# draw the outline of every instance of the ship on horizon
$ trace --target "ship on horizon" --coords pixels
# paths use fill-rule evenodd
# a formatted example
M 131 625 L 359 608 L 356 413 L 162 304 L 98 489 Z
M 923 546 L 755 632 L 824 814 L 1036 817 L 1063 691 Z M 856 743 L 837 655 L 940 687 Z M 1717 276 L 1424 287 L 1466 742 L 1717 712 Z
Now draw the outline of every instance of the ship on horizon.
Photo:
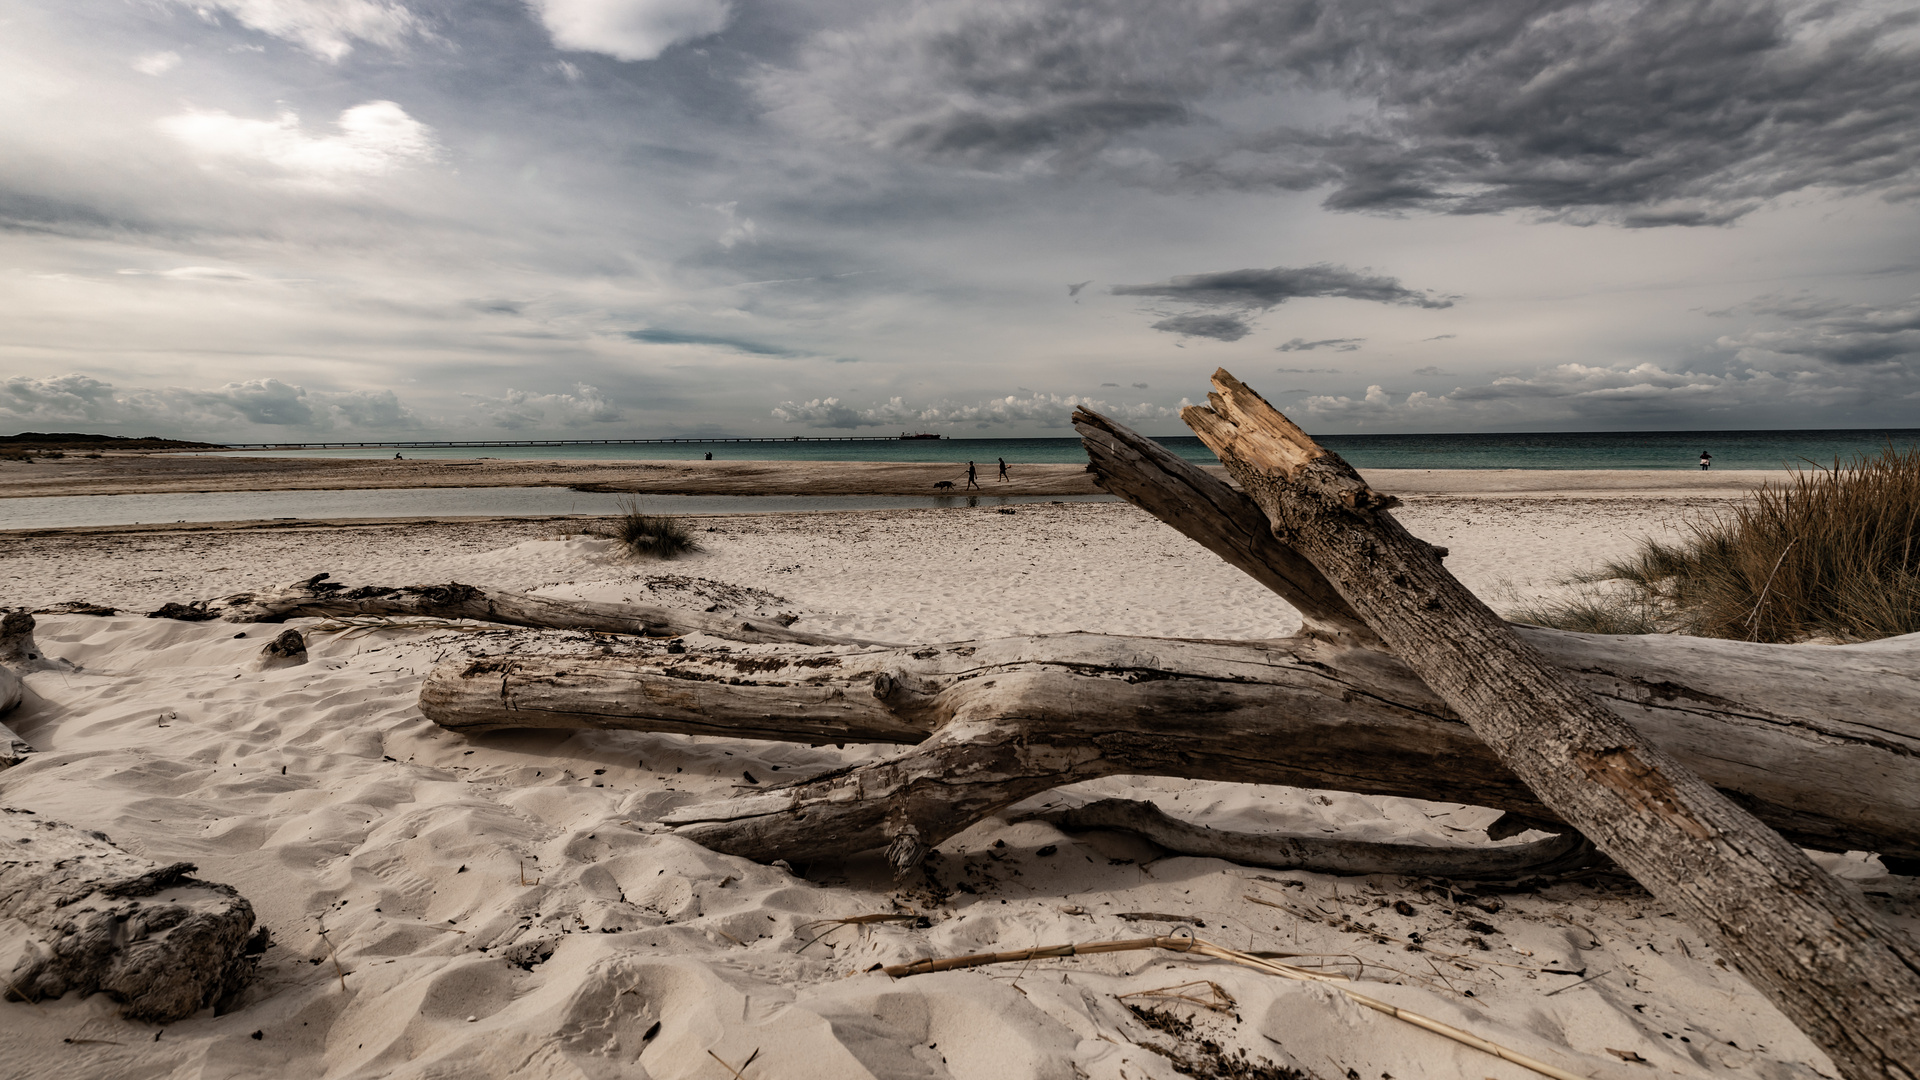
M 904 431 L 900 434 L 899 439 L 908 441 L 927 440 L 939 440 L 945 437 L 939 434 L 927 433 L 909 433 Z

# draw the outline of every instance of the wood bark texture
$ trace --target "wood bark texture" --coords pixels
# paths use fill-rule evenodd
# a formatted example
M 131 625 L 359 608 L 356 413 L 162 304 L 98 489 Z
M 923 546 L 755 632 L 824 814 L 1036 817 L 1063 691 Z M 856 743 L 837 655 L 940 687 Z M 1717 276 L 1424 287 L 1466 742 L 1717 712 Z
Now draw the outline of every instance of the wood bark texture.
M 1444 570 L 1430 545 L 1414 537 L 1386 512 L 1395 502 L 1372 491 L 1350 467 L 1223 370 L 1216 373 L 1208 405 L 1184 409 L 1184 418 L 1271 521 L 1275 538 L 1312 562 L 1371 627 L 1559 817 L 1577 828 L 1710 941 L 1852 1078 L 1920 1077 L 1920 948 L 1881 922 L 1859 897 L 1814 865 L 1806 855 L 1644 737 L 1571 680 Z
M 1413 672 L 1392 656 L 1303 637 L 1272 642 L 1193 641 L 1072 634 L 888 650 L 796 647 L 748 652 L 693 647 L 678 655 L 655 648 L 622 657 L 507 656 L 442 663 L 423 681 L 420 708 L 441 727 L 468 733 L 517 728 L 621 729 L 803 742 L 919 744 L 895 763 L 781 790 L 781 810 L 707 808 L 715 820 L 739 813 L 761 840 L 706 830 L 713 847 L 765 860 L 833 858 L 891 842 L 864 824 L 836 838 L 814 828 L 825 820 L 864 821 L 916 783 L 929 792 L 920 837 L 933 844 L 1013 800 L 1075 780 L 1129 774 L 1288 785 L 1474 804 L 1560 821 Z M 1767 822 L 1811 847 L 1920 856 L 1920 637 L 1860 646 L 1775 646 L 1678 637 L 1622 638 L 1527 629 L 1526 637 L 1654 744 L 1684 759 Z M 929 741 L 959 720 L 995 725 L 1027 750 L 1008 772 L 940 773 L 971 739 Z M 855 792 L 879 809 L 833 803 Z
M 192 863 L 157 864 L 117 849 L 104 836 L 9 808 L 0 810 L 0 919 L 16 920 L 25 932 L 14 937 L 15 965 L 6 975 L 6 1000 L 36 1001 L 66 994 L 103 992 L 122 1004 L 127 1019 L 157 1023 L 178 1022 L 208 1005 L 222 1010 L 246 985 L 266 944 L 265 930 L 255 933 L 252 906 L 231 887 L 192 878 Z

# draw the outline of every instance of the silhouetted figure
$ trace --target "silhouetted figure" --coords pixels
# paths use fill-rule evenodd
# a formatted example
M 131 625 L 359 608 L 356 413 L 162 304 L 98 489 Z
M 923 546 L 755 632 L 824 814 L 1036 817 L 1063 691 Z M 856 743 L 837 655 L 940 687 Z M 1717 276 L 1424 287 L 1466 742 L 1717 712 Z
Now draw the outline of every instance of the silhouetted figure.
M 969 461 L 967 472 L 967 480 L 966 484 L 967 488 L 978 489 L 976 468 L 974 461 Z
M 1004 482 L 1010 480 L 1007 464 L 1003 458 L 999 458 L 999 471 L 998 480 Z
M 1703 470 L 1710 469 L 1712 460 L 1710 453 L 1703 451 L 1700 456 L 1699 467 Z
M 709 461 L 713 460 L 713 453 L 709 451 L 705 455 L 705 460 Z
M 402 456 L 399 452 L 394 455 L 394 460 L 403 460 Z

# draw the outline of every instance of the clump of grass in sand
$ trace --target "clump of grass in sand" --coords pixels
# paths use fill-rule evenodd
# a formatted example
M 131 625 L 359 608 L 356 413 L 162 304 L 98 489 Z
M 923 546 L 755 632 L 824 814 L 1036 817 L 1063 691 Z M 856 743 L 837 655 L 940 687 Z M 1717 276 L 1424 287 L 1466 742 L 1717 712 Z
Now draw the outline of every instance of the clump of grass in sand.
M 613 537 L 635 554 L 669 559 L 681 554 L 699 551 L 700 547 L 690 528 L 678 518 L 661 515 L 650 515 L 642 512 L 637 502 L 625 501 L 620 504 L 621 515 L 614 522 Z
M 1590 583 L 1605 581 L 1616 587 L 1544 609 L 1516 612 L 1518 619 L 1561 628 L 1604 633 L 1672 632 L 1759 642 L 1789 642 L 1823 639 L 1858 642 L 1920 631 L 1920 447 L 1901 452 L 1890 446 L 1878 455 L 1797 471 L 1789 483 L 1767 485 L 1739 506 L 1693 527 L 1691 537 L 1672 545 L 1647 540 L 1635 556 L 1578 579 Z
M 1661 604 L 1647 596 L 1619 591 L 1589 590 L 1571 599 L 1545 602 L 1513 610 L 1509 616 L 1513 621 L 1585 633 L 1627 635 L 1669 632 L 1667 613 Z

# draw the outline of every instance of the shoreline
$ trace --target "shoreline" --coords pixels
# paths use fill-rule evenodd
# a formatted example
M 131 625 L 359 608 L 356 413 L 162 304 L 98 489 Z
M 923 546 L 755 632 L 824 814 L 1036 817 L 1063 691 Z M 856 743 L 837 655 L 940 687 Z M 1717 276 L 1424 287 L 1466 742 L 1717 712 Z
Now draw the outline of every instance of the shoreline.
M 313 490 L 321 491 L 504 487 L 553 487 L 608 494 L 886 496 L 966 495 L 964 463 L 771 461 L 647 461 L 403 460 L 303 458 L 216 458 L 176 456 L 110 455 L 0 465 L 0 499 L 114 495 Z M 1604 498 L 1738 498 L 1767 482 L 1787 479 L 1789 470 L 1511 469 L 1371 469 L 1362 472 L 1379 491 L 1403 497 Z M 1013 464 L 1009 481 L 998 482 L 991 467 L 980 469 L 979 494 L 1035 496 L 1091 495 L 1103 493 L 1082 464 Z M 1224 466 L 1202 466 L 1225 479 Z

